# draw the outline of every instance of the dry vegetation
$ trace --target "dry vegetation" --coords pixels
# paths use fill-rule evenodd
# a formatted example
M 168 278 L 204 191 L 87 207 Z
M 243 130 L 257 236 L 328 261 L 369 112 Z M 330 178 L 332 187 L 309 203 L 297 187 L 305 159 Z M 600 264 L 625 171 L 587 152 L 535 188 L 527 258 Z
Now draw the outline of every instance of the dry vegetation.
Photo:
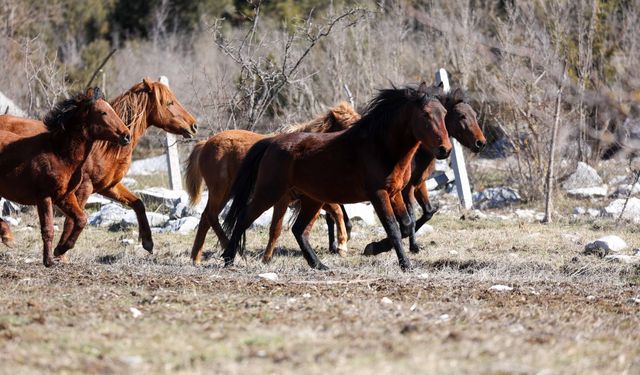
M 0 258 L 0 357 L 3 373 L 68 372 L 116 373 L 165 372 L 194 373 L 295 373 L 373 373 L 424 372 L 437 373 L 537 373 L 637 373 L 640 369 L 640 303 L 629 301 L 639 296 L 640 268 L 580 255 L 585 242 L 612 229 L 608 222 L 561 222 L 553 226 L 497 220 L 462 221 L 451 214 L 434 217 L 435 232 L 419 238 L 424 251 L 412 257 L 416 270 L 400 273 L 393 253 L 372 259 L 358 255 L 368 240 L 380 236 L 379 229 L 356 225 L 348 258 L 333 257 L 320 250 L 331 271 L 318 272 L 307 269 L 289 232 L 282 237 L 280 255 L 267 267 L 251 256 L 233 269 L 221 269 L 218 246 L 209 242 L 210 257 L 201 269 L 189 265 L 190 236 L 156 234 L 156 255 L 148 256 L 140 247 L 120 243 L 123 238 L 135 238 L 135 232 L 112 232 L 89 228 L 72 254 L 72 263 L 49 270 L 39 264 L 41 242 L 36 230 L 17 230 L 18 249 L 4 249 Z M 257 256 L 266 241 L 266 231 L 258 230 L 249 233 L 248 249 Z M 620 226 L 617 230 L 633 247 L 640 244 L 636 226 Z M 321 224 L 311 235 L 314 244 L 324 244 L 327 238 Z M 276 272 L 280 279 L 274 283 L 255 277 L 261 272 Z M 488 291 L 493 284 L 504 284 L 515 288 L 510 292 Z M 131 307 L 143 314 L 135 319 Z M 27 223 L 35 224 L 35 218 L 26 217 Z M 392 304 L 380 302 L 386 296 Z

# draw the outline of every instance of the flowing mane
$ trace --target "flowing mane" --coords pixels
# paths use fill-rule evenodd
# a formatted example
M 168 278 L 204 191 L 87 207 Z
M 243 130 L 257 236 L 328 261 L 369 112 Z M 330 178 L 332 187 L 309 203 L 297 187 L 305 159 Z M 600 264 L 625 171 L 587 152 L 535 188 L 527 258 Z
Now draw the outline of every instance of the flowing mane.
M 392 119 L 396 117 L 397 113 L 404 105 L 409 103 L 420 106 L 424 106 L 429 100 L 437 100 L 439 95 L 443 92 L 440 86 L 425 87 L 427 85 L 421 85 L 417 87 L 414 85 L 407 85 L 402 88 L 395 88 L 378 90 L 378 94 L 369 102 L 361 117 L 351 128 L 353 131 L 360 130 L 373 134 L 377 134 L 383 132 Z
M 349 103 L 342 101 L 330 109 L 325 113 L 308 122 L 295 124 L 289 126 L 282 130 L 285 133 L 293 133 L 304 132 L 323 133 L 343 130 L 348 128 L 360 118 L 360 116 Z
M 75 94 L 70 98 L 64 99 L 57 102 L 54 106 L 45 116 L 43 122 L 48 131 L 53 132 L 64 132 L 66 129 L 67 121 L 73 117 L 84 105 L 93 104 L 99 99 L 104 99 L 104 96 L 101 90 L 97 87 L 96 87 L 86 92 L 87 93 L 81 92 Z
M 147 115 L 149 105 L 153 104 L 149 94 L 150 90 L 153 92 L 157 108 L 161 108 L 163 103 L 171 102 L 175 100 L 175 96 L 171 90 L 165 85 L 159 82 L 151 82 L 149 88 L 147 83 L 143 81 L 135 84 L 128 90 L 113 100 L 111 104 L 115 111 L 120 117 L 130 130 L 134 139 L 138 139 L 145 132 L 147 125 Z

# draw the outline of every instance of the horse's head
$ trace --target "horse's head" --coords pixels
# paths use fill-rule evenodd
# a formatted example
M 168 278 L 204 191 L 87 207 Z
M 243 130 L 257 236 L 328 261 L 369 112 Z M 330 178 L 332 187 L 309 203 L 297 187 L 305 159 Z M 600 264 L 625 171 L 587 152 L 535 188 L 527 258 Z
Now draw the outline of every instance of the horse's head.
M 86 121 L 89 137 L 94 140 L 103 140 L 115 143 L 119 143 L 122 146 L 128 145 L 131 141 L 131 136 L 129 130 L 124 123 L 111 106 L 105 99 L 100 89 L 97 87 L 87 89 L 85 96 L 80 105 L 84 107 L 86 111 Z
M 326 117 L 326 119 L 328 126 L 324 132 L 335 132 L 339 131 L 344 130 L 350 127 L 357 121 L 361 118 L 360 114 L 356 112 L 352 105 L 347 102 L 343 101 L 330 109 Z
M 445 119 L 446 125 L 449 135 L 460 141 L 462 145 L 470 149 L 476 153 L 480 152 L 484 147 L 486 143 L 486 139 L 477 121 L 477 117 L 476 113 L 473 109 L 464 99 L 464 94 L 461 89 L 457 89 L 452 92 L 444 96 L 442 101 L 447 110 L 447 114 Z
M 191 138 L 195 136 L 197 130 L 196 119 L 183 107 L 169 87 L 160 82 L 154 81 L 149 78 L 144 78 L 142 84 L 145 90 L 150 97 L 149 106 L 147 113 L 147 117 L 149 124 L 160 128 L 170 133 L 181 135 L 185 138 Z
M 411 125 L 412 131 L 414 135 L 436 158 L 441 159 L 447 158 L 450 152 L 452 147 L 445 123 L 446 110 L 441 103 L 437 96 L 442 90 L 441 86 L 435 87 L 428 87 L 423 81 L 417 89 L 407 89 L 409 97 L 418 104 L 419 109 L 412 118 Z

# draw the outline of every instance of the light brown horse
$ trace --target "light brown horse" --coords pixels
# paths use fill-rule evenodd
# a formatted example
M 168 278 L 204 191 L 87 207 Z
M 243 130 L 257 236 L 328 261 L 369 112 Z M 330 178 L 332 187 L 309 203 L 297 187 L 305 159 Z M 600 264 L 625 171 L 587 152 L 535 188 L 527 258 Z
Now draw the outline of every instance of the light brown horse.
M 75 193 L 80 206 L 84 207 L 90 194 L 97 193 L 131 207 L 135 211 L 139 226 L 139 234 L 144 248 L 151 253 L 153 249 L 153 241 L 143 202 L 120 182 L 130 167 L 134 148 L 150 126 L 155 126 L 163 130 L 189 138 L 193 136 L 197 129 L 195 118 L 183 107 L 167 85 L 145 78 L 112 101 L 113 108 L 131 130 L 132 142 L 127 147 L 117 147 L 107 142 L 97 142 L 83 167 L 82 182 Z M 0 116 L 0 130 L 8 130 L 20 135 L 35 134 L 45 131 L 45 126 L 41 121 L 29 120 L 18 125 L 14 116 Z M 55 256 L 61 256 L 74 245 L 76 238 L 70 237 L 74 230 L 72 220 L 66 219 L 64 226 L 63 233 L 55 250 Z
M 403 190 L 403 199 L 415 225 L 413 230 L 408 233 L 411 252 L 416 253 L 420 251 L 416 240 L 415 231 L 419 230 L 433 215 L 436 211 L 430 203 L 425 182 L 435 169 L 436 159 L 432 152 L 424 147 L 420 147 L 414 156 L 411 169 L 411 177 L 409 182 Z M 464 90 L 457 89 L 438 97 L 447 111 L 445 122 L 449 135 L 457 140 L 464 146 L 477 153 L 483 149 L 486 143 L 486 139 L 477 121 L 477 114 L 466 101 Z M 392 243 L 387 239 L 370 243 L 365 247 L 364 255 L 375 255 L 392 249 Z M 416 221 L 414 216 L 414 209 L 416 202 L 421 206 L 422 216 Z
M 246 156 L 234 182 L 230 196 L 233 201 L 223 225 L 231 236 L 222 257 L 227 266 L 233 263 L 242 234 L 260 214 L 283 199 L 289 201 L 291 192 L 300 196 L 300 210 L 292 230 L 306 260 L 312 268 L 325 269 L 308 242 L 308 235 L 324 202 L 337 203 L 348 203 L 371 201 L 396 251 L 401 269 L 410 269 L 410 262 L 405 255 L 396 214 L 400 217 L 402 226 L 413 225 L 407 212 L 398 211 L 404 207 L 401 191 L 409 181 L 413 156 L 420 145 L 424 145 L 439 158 L 446 158 L 452 148 L 444 122 L 446 111 L 436 96 L 442 88 L 429 88 L 424 82 L 419 86 L 381 90 L 371 102 L 360 120 L 347 130 L 336 133 L 300 133 L 280 135 L 257 142 Z
M 130 132 L 112 108 L 104 99 L 99 89 L 95 88 L 58 103 L 52 111 L 47 114 L 44 121 L 46 131 L 31 136 L 20 136 L 14 133 L 0 130 L 0 196 L 21 204 L 37 206 L 43 242 L 43 264 L 48 267 L 54 264 L 52 248 L 53 236 L 53 204 L 57 205 L 74 224 L 76 229 L 68 236 L 75 240 L 86 223 L 86 215 L 78 203 L 74 194 L 82 179 L 82 168 L 89 155 L 95 141 L 102 140 L 125 146 L 131 142 Z M 5 233 L 9 226 L 3 225 L 0 229 L 2 238 L 11 238 L 10 234 Z
M 221 245 L 225 248 L 229 240 L 221 227 L 218 218 L 225 204 L 228 200 L 233 180 L 244 158 L 251 147 L 257 142 L 270 136 L 242 130 L 230 130 L 216 134 L 207 140 L 198 142 L 194 147 L 187 161 L 186 186 L 192 204 L 199 202 L 204 182 L 208 189 L 208 202 L 202 214 L 193 246 L 191 256 L 195 265 L 201 262 L 202 251 L 208 229 L 213 228 Z M 332 108 L 325 114 L 303 124 L 292 126 L 285 130 L 286 133 L 309 132 L 334 132 L 346 129 L 361 117 L 349 103 L 342 102 Z M 289 202 L 274 207 L 273 219 L 270 229 L 269 241 L 262 261 L 268 262 L 272 257 L 276 241 L 281 231 L 283 218 Z M 338 223 L 338 232 L 339 242 L 337 251 L 344 253 L 346 250 L 347 234 L 340 207 L 335 205 L 325 205 L 324 209 L 333 216 Z

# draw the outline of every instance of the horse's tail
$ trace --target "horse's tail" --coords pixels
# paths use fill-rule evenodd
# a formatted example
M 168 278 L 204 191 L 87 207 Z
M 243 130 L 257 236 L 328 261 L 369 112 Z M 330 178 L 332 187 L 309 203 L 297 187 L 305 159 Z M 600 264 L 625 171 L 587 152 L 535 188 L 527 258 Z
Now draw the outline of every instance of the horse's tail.
M 237 223 L 241 211 L 248 203 L 254 189 L 260 163 L 267 149 L 271 143 L 271 139 L 267 138 L 256 142 L 251 148 L 243 160 L 239 170 L 236 176 L 230 193 L 229 198 L 233 200 L 231 206 L 228 211 L 223 223 L 223 227 L 227 235 L 231 237 L 233 230 Z
M 201 152 L 207 141 L 199 141 L 193 148 L 186 162 L 186 177 L 185 179 L 186 189 L 190 199 L 190 203 L 192 206 L 199 202 L 201 196 L 203 184 L 203 177 L 199 167 L 199 159 Z

